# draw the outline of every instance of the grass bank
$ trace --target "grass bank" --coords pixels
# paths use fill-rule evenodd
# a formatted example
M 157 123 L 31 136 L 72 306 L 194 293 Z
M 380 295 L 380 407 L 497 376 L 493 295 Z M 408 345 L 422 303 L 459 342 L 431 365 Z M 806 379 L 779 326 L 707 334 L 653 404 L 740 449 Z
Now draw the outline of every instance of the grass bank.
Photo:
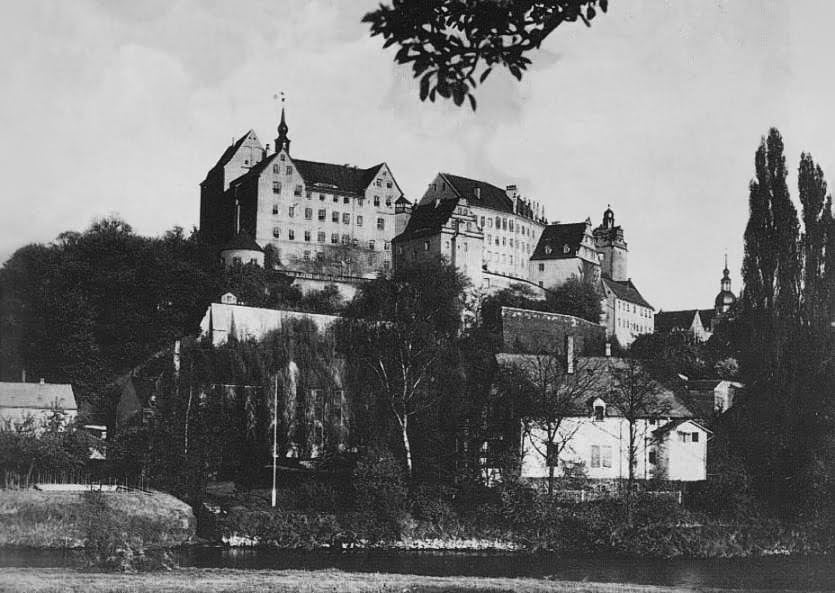
M 688 587 L 665 587 L 611 583 L 557 581 L 523 578 L 444 577 L 370 573 L 352 573 L 332 570 L 314 571 L 233 570 L 229 569 L 184 569 L 161 573 L 120 574 L 79 572 L 61 569 L 8 569 L 0 572 L 0 592 L 55 593 L 256 593 L 288 593 L 292 592 L 315 593 L 435 593 L 500 592 L 523 593 L 683 593 L 695 590 Z M 701 593 L 719 593 L 732 590 L 698 588 Z M 745 593 L 759 593 L 747 589 Z M 781 593 L 777 589 L 767 593 Z
M 18 490 L 0 490 L 0 546 L 12 546 L 42 548 L 75 548 L 84 546 L 90 536 L 91 525 L 102 512 L 88 494 L 76 492 L 43 492 L 32 489 Z M 112 517 L 118 517 L 118 524 L 106 526 L 141 538 L 144 545 L 168 547 L 182 544 L 195 534 L 196 522 L 190 507 L 175 497 L 159 492 L 121 492 L 101 493 L 96 500 Z

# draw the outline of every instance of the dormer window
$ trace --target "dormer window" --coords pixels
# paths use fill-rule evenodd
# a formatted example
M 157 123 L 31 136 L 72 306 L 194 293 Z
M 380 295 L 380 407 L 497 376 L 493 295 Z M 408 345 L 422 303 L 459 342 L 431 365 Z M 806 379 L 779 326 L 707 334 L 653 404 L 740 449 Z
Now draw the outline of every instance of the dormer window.
M 551 246 L 550 245 L 546 245 L 544 249 L 545 254 L 548 255 L 552 254 L 553 251 Z
M 606 405 L 603 400 L 598 398 L 593 403 L 593 418 L 595 422 L 600 422 L 604 421 L 606 413 Z
M 570 248 L 568 244 L 565 244 L 563 247 L 563 253 L 565 254 L 569 254 L 570 252 Z

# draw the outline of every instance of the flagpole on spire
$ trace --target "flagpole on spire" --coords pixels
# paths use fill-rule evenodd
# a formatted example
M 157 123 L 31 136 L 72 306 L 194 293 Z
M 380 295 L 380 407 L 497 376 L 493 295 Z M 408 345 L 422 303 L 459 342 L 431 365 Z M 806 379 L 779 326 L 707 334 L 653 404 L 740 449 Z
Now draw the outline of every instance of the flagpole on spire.
M 277 129 L 278 133 L 275 142 L 275 146 L 276 152 L 280 152 L 282 149 L 289 153 L 290 140 L 287 134 L 289 129 L 286 122 L 285 113 L 285 95 L 284 91 L 280 91 L 281 111 L 280 118 L 280 122 Z M 280 95 L 274 95 L 274 98 L 278 98 Z

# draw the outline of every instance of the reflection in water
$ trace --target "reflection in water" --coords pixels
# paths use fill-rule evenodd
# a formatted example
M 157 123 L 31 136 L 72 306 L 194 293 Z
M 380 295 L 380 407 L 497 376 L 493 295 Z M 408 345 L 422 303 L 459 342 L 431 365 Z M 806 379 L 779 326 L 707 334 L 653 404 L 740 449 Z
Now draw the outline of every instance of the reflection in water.
M 570 557 L 547 554 L 376 551 L 368 552 L 301 552 L 264 549 L 230 549 L 206 546 L 180 549 L 176 554 L 181 565 L 205 568 L 290 569 L 316 570 L 330 568 L 359 572 L 373 572 L 452 576 L 529 577 L 559 580 L 609 582 L 694 587 L 720 587 L 740 589 L 781 589 L 835 591 L 835 565 L 829 557 L 776 557 L 728 560 L 720 559 L 647 559 L 599 556 L 589 557 Z M 81 565 L 84 556 L 80 551 L 8 550 L 0 549 L 0 566 L 60 567 Z

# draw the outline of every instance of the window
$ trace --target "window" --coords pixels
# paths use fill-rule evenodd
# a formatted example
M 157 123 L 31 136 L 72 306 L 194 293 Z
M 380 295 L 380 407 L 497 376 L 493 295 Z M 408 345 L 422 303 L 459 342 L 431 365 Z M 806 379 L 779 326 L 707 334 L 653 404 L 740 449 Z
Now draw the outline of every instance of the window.
M 605 406 L 601 405 L 594 405 L 594 420 L 598 422 L 603 421 L 605 416 Z
M 350 236 L 347 234 L 342 234 L 341 238 L 341 242 L 344 244 L 349 244 L 350 242 Z
M 295 216 L 295 206 L 290 206 L 288 210 L 288 215 L 291 219 L 292 218 Z
M 295 232 L 293 229 L 289 229 L 291 230 L 288 230 L 288 239 L 290 240 L 294 240 L 295 238 Z
M 305 219 L 307 220 L 311 220 L 312 218 L 313 209 L 311 208 L 305 208 Z
M 374 250 L 375 248 L 375 242 L 374 240 L 370 240 L 369 243 L 369 249 Z
M 239 257 L 232 257 L 233 265 L 241 265 L 242 263 L 242 259 Z
M 326 233 L 320 230 L 317 234 L 317 241 L 323 243 L 326 241 Z
M 502 228 L 503 230 L 507 230 L 508 226 L 508 222 L 507 218 L 503 218 L 502 221 Z
M 339 234 L 337 233 L 332 233 L 331 236 L 331 243 L 334 244 L 338 244 L 339 240 Z
M 342 216 L 342 220 L 343 224 L 350 224 L 350 213 L 343 213 Z
M 568 244 L 564 244 L 563 249 L 563 253 L 565 254 L 569 254 L 571 250 Z
M 699 433 L 697 432 L 693 432 L 691 435 L 691 441 L 695 443 L 698 442 L 699 442 Z
M 286 169 L 286 175 L 292 175 L 293 171 L 292 166 L 287 166 Z
M 656 451 L 652 450 L 648 452 L 648 462 L 653 465 L 657 464 L 657 455 Z
M 294 191 L 294 196 L 298 197 L 302 197 L 303 189 L 302 185 L 296 185 Z
M 273 227 L 273 229 L 272 233 L 274 238 L 279 238 L 280 234 L 280 228 L 276 226 L 277 227 Z
M 426 240 L 423 245 L 424 249 L 424 251 L 429 251 L 430 245 L 430 241 Z
M 389 251 L 390 249 L 390 245 L 391 245 L 389 241 L 385 241 L 384 244 L 384 249 L 385 251 Z
M 320 201 L 324 201 L 326 198 L 325 194 L 321 193 L 319 195 L 319 199 Z
M 333 201 L 334 203 L 338 203 L 339 200 L 339 196 L 335 194 L 333 196 Z
M 350 197 L 346 196 L 344 196 L 343 199 L 343 203 L 345 204 L 349 204 L 350 202 Z
M 332 214 L 332 222 L 334 223 L 338 223 L 339 221 L 339 212 L 337 211 L 333 211 Z
M 274 203 L 272 207 L 272 213 L 273 215 L 277 215 L 279 212 L 279 207 L 277 203 Z
M 368 256 L 367 262 L 369 266 L 375 266 L 376 264 L 376 256 L 374 253 L 370 253 Z
M 493 224 L 492 223 L 492 218 L 488 218 L 486 222 L 487 222 L 487 228 L 492 228 Z M 483 221 L 483 216 L 482 219 Z
M 495 224 L 497 229 L 501 229 L 501 217 L 497 216 L 495 219 Z
M 393 185 L 391 181 L 387 181 L 386 183 L 386 187 L 390 189 L 394 186 Z
M 281 182 L 279 181 L 273 181 L 272 187 L 273 191 L 273 193 L 278 194 L 282 193 L 281 192 Z
M 590 466 L 593 468 L 612 468 L 612 446 L 591 445 L 591 455 Z
M 361 197 L 357 200 L 359 208 L 364 206 L 364 198 Z
M 512 221 L 512 218 L 509 222 L 509 231 L 512 232 L 514 231 L 513 219 Z
M 285 154 L 283 153 L 281 153 L 279 157 L 280 162 L 281 161 L 285 161 Z M 275 165 L 275 168 L 278 169 L 278 165 Z M 277 170 L 276 172 L 278 172 Z
M 385 227 L 383 218 L 377 218 L 377 229 L 380 230 L 384 230 Z
M 310 252 L 309 250 L 305 250 L 303 256 L 303 257 L 305 261 L 309 261 L 310 257 Z
M 323 221 L 326 219 L 326 209 L 319 209 L 317 213 L 318 220 Z
M 392 199 L 391 196 L 387 196 L 386 199 L 385 203 L 387 207 L 391 207 L 392 203 Z
M 373 197 L 373 204 L 375 207 L 379 207 L 380 205 L 380 197 L 376 195 L 374 196 Z
M 306 193 L 306 199 L 310 200 L 312 197 L 312 192 L 309 190 L 307 190 Z
M 305 231 L 304 232 L 304 240 L 307 242 L 311 241 L 311 231 L 307 230 Z M 304 252 L 307 254 L 309 254 L 309 252 Z
M 274 164 L 273 167 L 273 173 L 276 174 L 280 174 L 280 167 L 278 164 Z
M 363 224 L 363 216 L 359 215 L 355 217 L 356 225 L 361 227 Z
M 375 185 L 378 187 L 382 187 L 382 181 L 379 179 L 378 178 L 375 182 Z

